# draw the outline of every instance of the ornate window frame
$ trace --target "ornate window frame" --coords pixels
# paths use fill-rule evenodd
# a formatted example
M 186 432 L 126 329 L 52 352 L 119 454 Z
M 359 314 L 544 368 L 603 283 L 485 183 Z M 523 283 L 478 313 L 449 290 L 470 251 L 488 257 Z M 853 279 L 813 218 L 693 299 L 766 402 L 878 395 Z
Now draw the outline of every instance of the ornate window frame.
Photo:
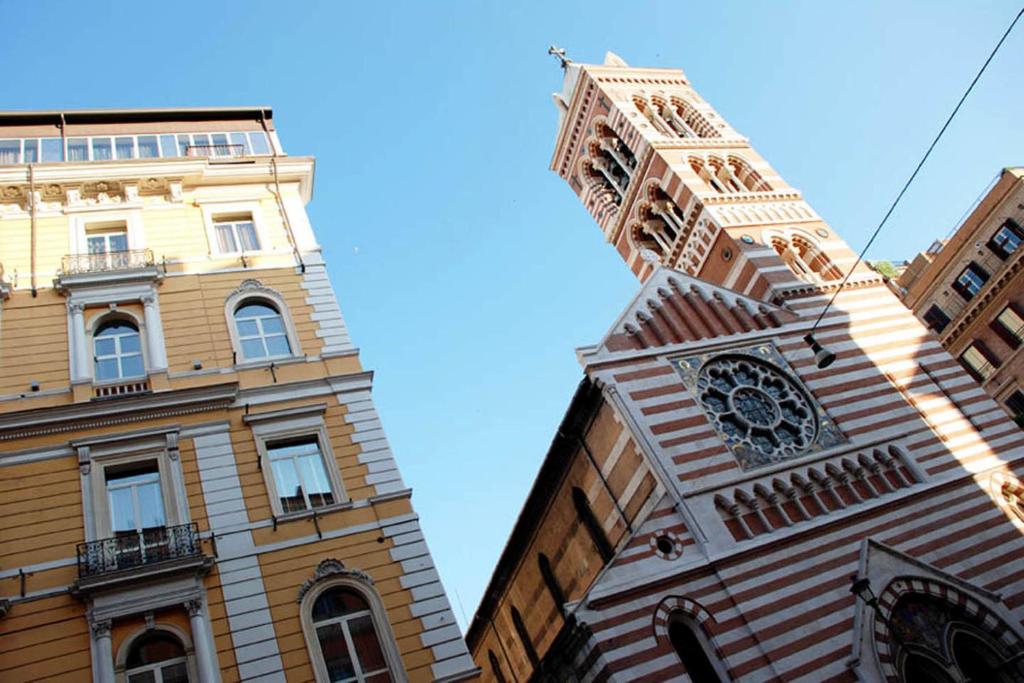
M 112 305 L 106 310 L 97 309 L 87 320 L 85 326 L 85 335 L 88 352 L 92 360 L 88 367 L 88 374 L 95 384 L 117 384 L 136 379 L 141 379 L 149 375 L 151 366 L 148 338 L 149 332 L 144 321 L 131 311 Z M 121 320 L 134 326 L 138 330 L 143 367 L 143 376 L 136 378 L 131 377 L 100 380 L 96 378 L 95 346 L 97 331 L 107 323 Z
M 407 678 L 395 637 L 382 600 L 374 586 L 374 580 L 363 571 L 353 568 L 347 568 L 340 560 L 326 559 L 319 563 L 313 575 L 300 586 L 296 602 L 300 605 L 300 617 L 302 630 L 310 660 L 317 683 L 329 683 L 330 679 L 320 651 L 319 642 L 312 619 L 312 609 L 318 597 L 330 588 L 345 587 L 356 591 L 365 599 L 370 608 L 373 624 L 394 683 L 406 683 Z
M 693 356 L 672 359 L 671 363 L 676 369 L 686 387 L 694 397 L 711 424 L 744 471 L 749 471 L 773 465 L 780 462 L 793 460 L 847 443 L 846 439 L 780 352 L 770 343 L 763 343 L 754 346 L 722 349 Z M 751 362 L 775 371 L 801 393 L 817 424 L 817 429 L 809 444 L 797 452 L 780 456 L 776 454 L 763 455 L 740 443 L 733 443 L 734 439 L 724 432 L 715 417 L 699 398 L 698 383 L 706 366 L 719 359 L 748 357 Z
M 235 353 L 235 367 L 258 367 L 305 357 L 301 349 L 298 334 L 291 316 L 288 305 L 283 296 L 277 291 L 264 285 L 260 280 L 250 278 L 242 281 L 237 288 L 228 295 L 225 301 L 225 316 L 232 348 Z M 249 300 L 256 302 L 261 300 L 272 304 L 281 316 L 291 350 L 291 355 L 248 361 L 244 358 L 234 313 L 239 307 Z
M 127 683 L 126 666 L 128 656 L 134 643 L 142 637 L 156 631 L 160 631 L 168 634 L 180 641 L 185 651 L 189 681 L 200 681 L 196 659 L 195 648 L 192 640 L 188 633 L 174 625 L 160 622 L 153 625 L 146 625 L 137 629 L 122 641 L 115 658 L 115 683 Z

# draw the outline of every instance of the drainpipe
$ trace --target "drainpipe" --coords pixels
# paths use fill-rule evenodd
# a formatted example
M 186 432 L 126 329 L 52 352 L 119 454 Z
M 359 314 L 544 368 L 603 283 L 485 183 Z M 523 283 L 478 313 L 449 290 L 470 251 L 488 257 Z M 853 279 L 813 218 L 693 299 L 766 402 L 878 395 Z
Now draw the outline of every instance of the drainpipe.
M 259 119 L 272 151 L 271 164 L 274 180 L 276 201 L 285 227 L 287 236 L 295 257 L 299 264 L 301 272 L 305 273 L 306 267 L 299 251 L 297 245 L 283 201 L 279 179 L 278 170 L 276 160 L 278 153 L 276 146 L 272 144 L 271 136 L 266 121 L 265 110 L 261 109 Z
M 30 235 L 30 273 L 31 291 L 33 298 L 37 297 L 36 275 L 37 241 L 36 210 L 34 176 L 34 167 L 32 163 L 28 164 L 29 184 Z

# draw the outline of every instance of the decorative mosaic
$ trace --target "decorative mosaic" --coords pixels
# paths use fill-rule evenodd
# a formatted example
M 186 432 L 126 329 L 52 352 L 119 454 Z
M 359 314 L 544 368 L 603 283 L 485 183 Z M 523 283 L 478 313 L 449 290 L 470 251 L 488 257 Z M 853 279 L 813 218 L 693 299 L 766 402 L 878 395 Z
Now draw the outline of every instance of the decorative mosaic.
M 845 443 L 845 438 L 802 384 L 778 350 L 769 344 L 672 360 L 687 387 L 693 394 L 720 436 L 730 448 L 744 470 L 754 469 Z

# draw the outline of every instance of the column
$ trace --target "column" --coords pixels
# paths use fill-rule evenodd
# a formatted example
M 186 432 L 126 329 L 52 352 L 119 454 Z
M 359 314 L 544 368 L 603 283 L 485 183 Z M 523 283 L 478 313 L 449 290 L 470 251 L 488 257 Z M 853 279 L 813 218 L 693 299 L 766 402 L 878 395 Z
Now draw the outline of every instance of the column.
M 115 679 L 110 620 L 91 622 L 92 636 L 96 644 L 95 651 L 98 660 L 94 669 L 97 676 L 97 683 L 114 683 Z
M 144 320 L 146 328 L 145 334 L 147 347 L 149 369 L 158 371 L 167 369 L 167 360 L 161 321 L 157 307 L 155 294 L 142 297 L 142 302 L 144 306 Z
M 185 606 L 189 614 L 192 637 L 200 683 L 216 683 L 220 680 L 217 672 L 216 661 L 216 656 L 211 647 L 212 639 L 208 629 L 204 611 L 204 604 L 202 599 L 186 601 Z
M 73 358 L 73 373 L 72 380 L 82 380 L 90 378 L 87 342 L 84 321 L 84 305 L 80 303 L 69 303 L 68 307 L 71 314 L 71 328 L 70 332 Z

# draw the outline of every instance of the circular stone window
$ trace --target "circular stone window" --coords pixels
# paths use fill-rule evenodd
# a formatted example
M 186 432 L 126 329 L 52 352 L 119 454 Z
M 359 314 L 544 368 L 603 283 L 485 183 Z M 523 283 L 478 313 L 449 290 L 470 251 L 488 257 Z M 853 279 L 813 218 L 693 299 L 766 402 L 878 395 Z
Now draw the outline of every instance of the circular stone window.
M 697 380 L 697 396 L 708 416 L 745 467 L 762 465 L 787 459 L 807 451 L 813 444 L 818 432 L 818 423 L 811 399 L 785 372 L 767 363 L 748 356 L 728 355 L 712 359 L 702 367 Z
M 660 531 L 650 538 L 650 544 L 656 555 L 667 560 L 674 560 L 681 556 L 683 551 L 683 545 L 681 539 L 674 533 L 670 531 Z

